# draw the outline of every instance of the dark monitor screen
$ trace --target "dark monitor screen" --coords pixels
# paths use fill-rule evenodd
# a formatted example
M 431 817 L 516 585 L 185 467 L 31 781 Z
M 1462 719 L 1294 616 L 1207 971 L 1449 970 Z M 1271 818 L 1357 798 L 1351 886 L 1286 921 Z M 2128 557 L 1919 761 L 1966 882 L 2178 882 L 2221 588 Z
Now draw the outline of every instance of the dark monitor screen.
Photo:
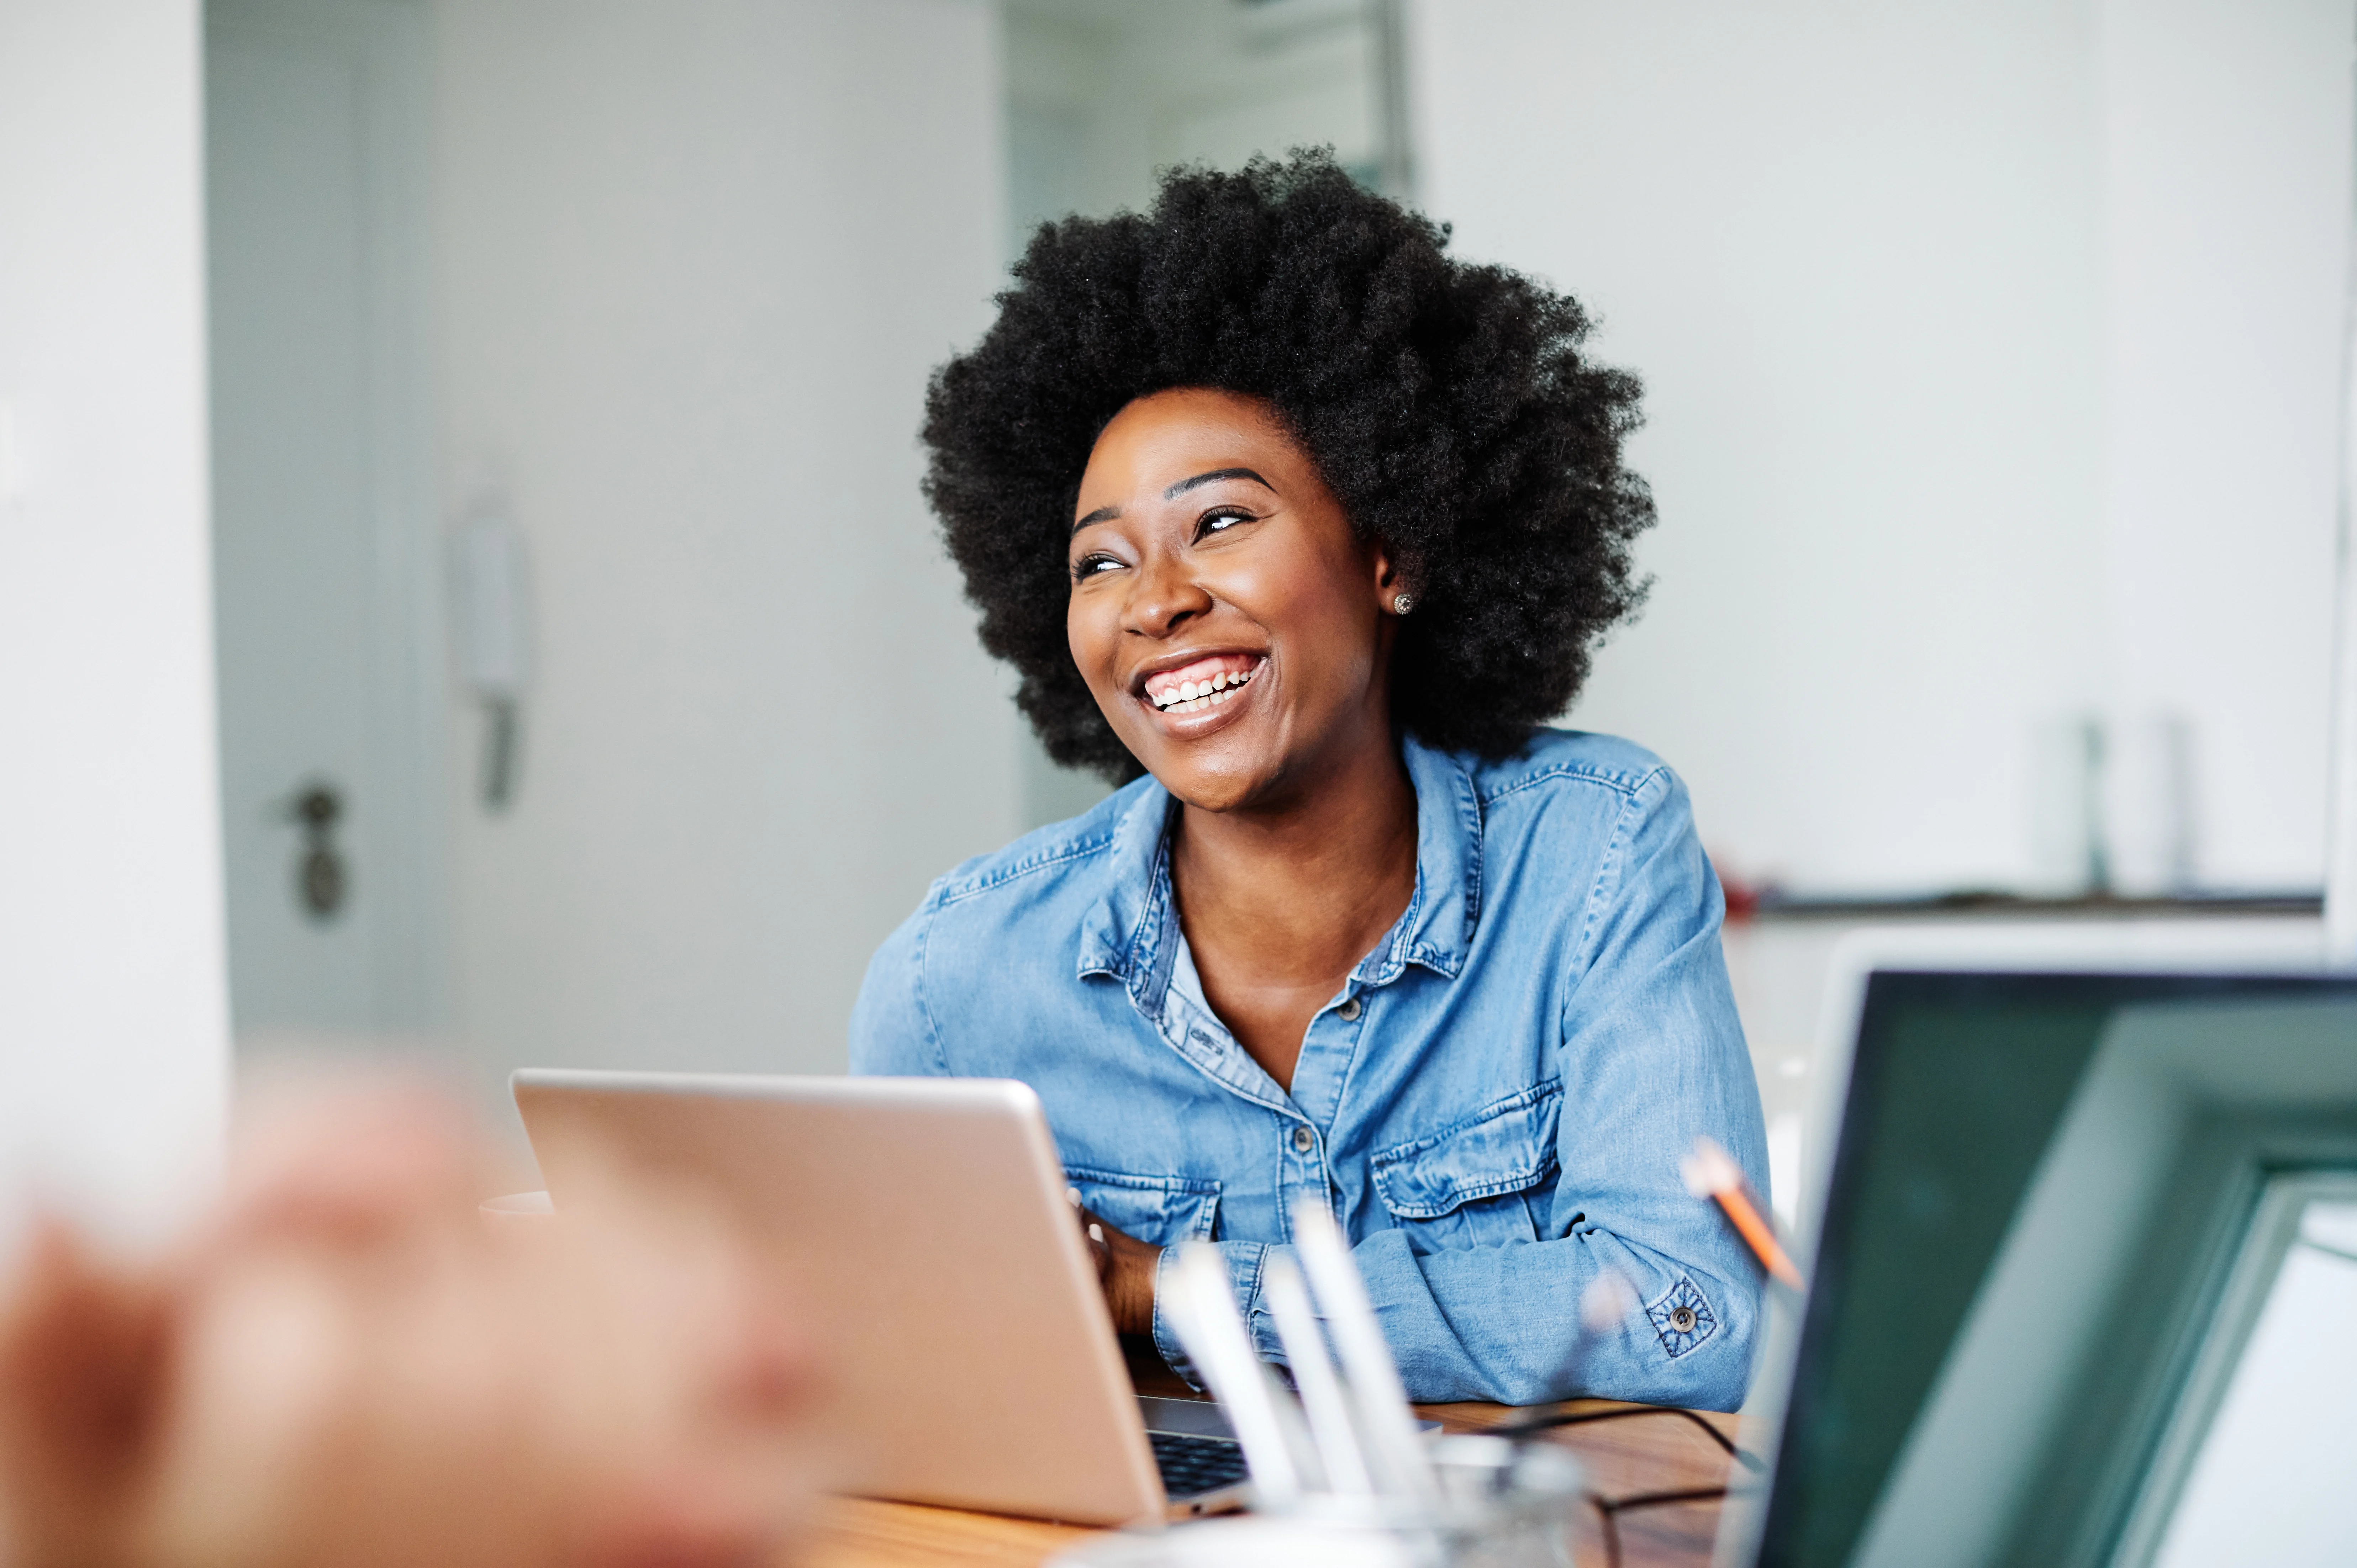
M 2301 1006 L 2357 1002 L 2357 980 L 2298 976 L 1877 972 L 1867 981 L 1851 1071 L 1757 1561 L 1779 1568 L 1850 1563 L 1885 1487 L 2050 1149 L 2115 1022 L 2126 1009 Z M 2159 1334 L 2169 1315 L 2156 1309 L 2150 1334 Z

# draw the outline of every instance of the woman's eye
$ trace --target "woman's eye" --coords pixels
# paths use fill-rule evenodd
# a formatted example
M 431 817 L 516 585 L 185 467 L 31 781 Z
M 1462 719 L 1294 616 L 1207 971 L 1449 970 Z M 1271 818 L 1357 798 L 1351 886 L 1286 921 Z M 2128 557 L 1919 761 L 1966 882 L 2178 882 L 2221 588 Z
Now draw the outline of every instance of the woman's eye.
M 1207 513 L 1199 523 L 1197 538 L 1206 537 L 1224 531 L 1235 524 L 1254 520 L 1248 512 L 1222 510 Z
M 1072 566 L 1072 575 L 1076 581 L 1111 570 L 1116 569 L 1122 564 L 1116 558 L 1101 554 L 1092 554 L 1082 558 Z

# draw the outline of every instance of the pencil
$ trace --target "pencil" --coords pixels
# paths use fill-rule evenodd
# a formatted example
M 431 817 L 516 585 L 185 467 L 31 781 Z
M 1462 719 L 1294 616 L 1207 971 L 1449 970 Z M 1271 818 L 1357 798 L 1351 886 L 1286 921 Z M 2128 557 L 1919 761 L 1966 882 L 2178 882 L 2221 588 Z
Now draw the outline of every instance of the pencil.
M 1698 1138 L 1692 1152 L 1681 1164 L 1681 1174 L 1690 1192 L 1696 1197 L 1713 1199 L 1769 1274 L 1778 1282 L 1796 1291 L 1803 1288 L 1803 1280 L 1777 1239 L 1773 1228 L 1756 1204 L 1739 1166 L 1722 1146 L 1707 1137 Z

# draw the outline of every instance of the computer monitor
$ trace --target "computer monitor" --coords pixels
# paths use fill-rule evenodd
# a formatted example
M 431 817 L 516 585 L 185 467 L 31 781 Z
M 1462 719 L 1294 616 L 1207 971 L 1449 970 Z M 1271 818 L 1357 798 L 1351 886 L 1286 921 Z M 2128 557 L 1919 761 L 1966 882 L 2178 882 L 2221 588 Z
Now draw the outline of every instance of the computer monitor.
M 1770 1460 L 1723 1516 L 1722 1565 L 2131 1563 L 2148 1561 L 2222 1380 L 2210 1354 L 2271 1184 L 2290 1172 L 2357 1168 L 2357 977 L 2315 973 L 2312 941 L 2233 939 L 2234 965 L 2209 964 L 2188 931 L 2098 965 L 2102 939 L 2082 929 L 2046 943 L 2018 930 L 2007 939 L 2037 961 L 1998 963 L 1987 931 L 1965 934 L 1942 965 L 1936 938 L 1866 939 L 1853 954 L 1847 1050 L 1830 1053 L 1838 1119 L 1805 1204 L 1812 1288 L 1773 1323 L 1746 1438 Z

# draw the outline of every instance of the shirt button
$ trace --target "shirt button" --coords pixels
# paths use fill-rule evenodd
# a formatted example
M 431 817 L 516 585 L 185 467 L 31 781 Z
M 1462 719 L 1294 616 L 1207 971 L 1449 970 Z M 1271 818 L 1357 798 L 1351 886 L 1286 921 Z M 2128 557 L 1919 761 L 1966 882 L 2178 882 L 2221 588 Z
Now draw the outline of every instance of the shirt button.
M 1305 1125 L 1297 1125 L 1293 1131 L 1291 1140 L 1294 1149 L 1299 1154 L 1308 1155 L 1315 1146 L 1315 1136 L 1310 1128 Z
M 1337 1010 L 1339 1016 L 1346 1022 L 1355 1022 L 1361 1015 L 1362 1007 L 1358 996 L 1351 996 L 1344 1001 Z

